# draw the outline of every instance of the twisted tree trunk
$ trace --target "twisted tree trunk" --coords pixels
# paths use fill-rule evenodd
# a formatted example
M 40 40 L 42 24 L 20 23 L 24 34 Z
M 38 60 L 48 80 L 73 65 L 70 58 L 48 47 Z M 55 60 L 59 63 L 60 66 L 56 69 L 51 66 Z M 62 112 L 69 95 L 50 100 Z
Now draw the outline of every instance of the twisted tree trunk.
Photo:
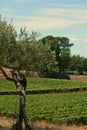
M 20 87 L 18 90 L 18 92 L 20 97 L 19 104 L 20 102 L 19 107 L 19 113 L 18 118 L 16 124 L 16 130 L 22 130 L 23 126 L 22 127 L 23 123 L 24 120 L 25 130 L 31 130 L 30 125 L 29 127 L 28 120 L 27 119 L 25 110 L 26 102 L 25 89 L 24 91 L 23 87 Z
M 21 73 L 18 72 L 11 69 L 10 71 L 12 75 L 11 77 L 7 75 L 7 74 L 2 66 L 0 64 L 0 68 L 2 71 L 7 80 L 13 81 L 15 83 L 18 93 L 20 97 L 19 112 L 18 119 L 16 123 L 12 128 L 13 130 L 17 129 L 15 130 L 22 130 L 22 125 L 24 120 L 25 130 L 31 130 L 30 125 L 29 127 L 28 122 L 25 111 L 26 101 L 25 91 L 27 83 L 25 76 Z

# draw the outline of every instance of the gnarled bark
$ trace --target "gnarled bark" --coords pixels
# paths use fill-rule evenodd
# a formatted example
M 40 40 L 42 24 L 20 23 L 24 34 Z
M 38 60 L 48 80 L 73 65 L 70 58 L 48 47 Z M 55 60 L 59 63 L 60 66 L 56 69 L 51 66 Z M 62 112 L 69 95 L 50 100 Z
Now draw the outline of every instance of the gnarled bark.
M 2 71 L 7 80 L 13 81 L 15 83 L 19 96 L 20 100 L 19 103 L 19 113 L 18 118 L 16 123 L 13 127 L 12 129 L 15 130 L 22 130 L 22 125 L 24 120 L 25 130 L 31 130 L 30 126 L 29 126 L 25 111 L 26 102 L 26 98 L 25 91 L 27 83 L 26 80 L 25 76 L 21 73 L 19 73 L 16 71 L 12 70 L 10 71 L 12 75 L 13 76 L 9 77 L 2 66 L 0 66 L 0 68 Z

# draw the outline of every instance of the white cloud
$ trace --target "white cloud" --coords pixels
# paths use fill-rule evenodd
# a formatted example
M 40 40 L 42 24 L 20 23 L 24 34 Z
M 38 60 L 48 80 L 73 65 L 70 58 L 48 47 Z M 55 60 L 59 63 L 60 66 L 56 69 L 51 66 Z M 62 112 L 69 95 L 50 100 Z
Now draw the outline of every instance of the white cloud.
M 36 30 L 45 30 L 59 28 L 63 28 L 78 24 L 80 24 L 87 23 L 87 10 L 72 10 L 64 9 L 52 8 L 54 9 L 49 9 L 39 10 L 39 12 L 35 12 L 40 15 L 38 16 L 33 16 L 29 17 L 25 16 L 27 17 L 24 16 L 25 21 L 24 19 L 23 22 L 21 21 L 18 26 L 25 26 L 29 29 Z M 73 41 L 77 40 L 76 41 L 80 39 L 75 39 L 73 35 L 72 37 L 71 37 Z
M 46 9 L 45 9 L 40 12 L 41 14 L 50 15 L 60 15 L 66 13 L 68 13 L 70 11 L 65 9 L 52 8 L 48 8 Z
M 70 36 L 70 42 L 80 42 L 81 40 L 73 35 L 72 33 Z
M 14 16 L 9 15 L 10 18 L 14 18 L 12 19 L 17 21 L 15 22 L 14 23 L 14 27 L 15 25 L 17 29 L 21 27 L 25 27 L 30 30 L 37 30 L 35 31 L 42 30 L 55 29 L 69 27 L 74 25 L 79 24 L 87 23 L 87 10 L 73 10 L 65 9 L 51 8 L 53 9 L 47 8 L 49 9 L 40 10 L 36 11 L 35 14 L 36 15 L 28 16 L 29 15 L 25 16 Z M 73 36 L 71 37 L 73 41 L 75 40 Z M 17 0 L 15 1 L 19 1 L 21 0 Z M 21 1 L 26 1 L 24 0 L 23 0 Z M 31 0 L 27 0 L 29 1 Z
M 63 18 L 62 17 L 66 19 L 71 19 L 73 21 L 75 21 L 73 22 L 77 24 L 78 23 L 87 23 L 87 10 L 78 10 L 70 9 L 72 10 L 68 9 L 63 9 L 59 8 L 61 9 L 57 8 L 50 8 L 40 11 L 40 14 L 51 16 L 52 16 L 56 17 L 54 16 L 61 18 L 59 17 Z
M 10 11 L 10 8 L 2 8 L 1 10 L 2 12 L 6 12 Z
M 87 43 L 87 39 L 86 38 L 84 42 Z
M 50 17 L 43 17 L 39 16 L 41 17 L 24 17 L 23 21 L 19 22 L 16 23 L 16 26 L 21 27 L 19 26 L 23 27 L 27 27 L 28 29 L 37 30 L 46 30 L 51 29 L 62 28 L 70 26 L 76 23 L 73 23 L 75 22 L 67 19 L 62 19 L 61 17 L 61 19 Z
M 11 3 L 22 2 L 27 2 L 28 1 L 29 2 L 33 0 L 15 0 L 10 2 L 13 2 Z

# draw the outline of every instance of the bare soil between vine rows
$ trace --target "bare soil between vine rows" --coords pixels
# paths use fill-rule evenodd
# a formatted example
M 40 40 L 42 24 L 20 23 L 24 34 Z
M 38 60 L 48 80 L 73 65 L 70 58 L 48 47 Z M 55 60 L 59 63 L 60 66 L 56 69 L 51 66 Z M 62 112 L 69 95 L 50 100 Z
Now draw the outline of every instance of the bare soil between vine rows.
M 35 121 L 37 122 L 33 122 L 33 125 L 34 129 L 32 130 L 87 130 L 87 125 L 73 126 L 59 126 L 49 123 L 46 121 Z M 13 124 L 13 120 L 12 119 L 8 119 L 1 117 L 0 118 L 0 130 L 11 130 L 11 128 Z

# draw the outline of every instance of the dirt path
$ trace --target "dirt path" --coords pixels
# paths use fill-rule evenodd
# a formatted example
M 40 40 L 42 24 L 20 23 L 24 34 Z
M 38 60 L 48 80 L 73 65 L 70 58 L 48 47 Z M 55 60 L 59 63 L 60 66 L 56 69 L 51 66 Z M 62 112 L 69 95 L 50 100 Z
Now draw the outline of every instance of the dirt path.
M 45 121 L 37 121 L 33 123 L 35 129 L 33 130 L 87 130 L 87 125 L 83 126 L 84 125 L 80 126 L 57 126 L 49 123 Z M 13 123 L 13 120 L 12 119 L 8 119 L 0 117 L 0 130 L 9 130 L 11 127 Z
M 87 125 L 83 126 L 84 125 L 80 126 L 57 126 L 53 124 L 51 124 L 45 121 L 40 121 L 42 122 L 38 121 L 40 122 L 37 121 L 34 125 L 36 126 L 36 128 L 40 128 L 40 130 L 87 130 Z M 46 129 L 47 128 L 49 129 Z M 38 130 L 39 129 L 37 129 L 37 130 Z
M 10 119 L 8 119 L 0 117 L 0 130 L 7 128 L 7 129 L 10 128 L 11 128 L 12 124 L 12 120 Z
M 71 80 L 79 81 L 83 81 L 87 82 L 87 75 L 69 75 Z

